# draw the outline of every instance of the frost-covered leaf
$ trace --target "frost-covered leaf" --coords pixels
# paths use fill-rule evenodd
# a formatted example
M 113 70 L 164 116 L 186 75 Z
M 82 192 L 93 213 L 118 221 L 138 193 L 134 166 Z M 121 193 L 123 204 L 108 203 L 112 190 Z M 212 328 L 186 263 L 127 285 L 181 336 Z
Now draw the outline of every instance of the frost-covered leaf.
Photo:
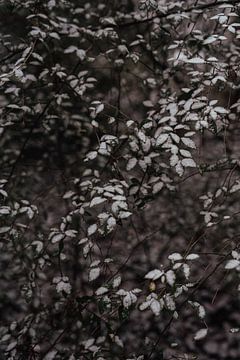
M 196 148 L 196 146 L 195 144 L 191 139 L 185 137 L 181 138 L 182 142 L 187 146 L 194 149 Z
M 161 309 L 159 301 L 155 300 L 157 299 L 152 299 L 151 304 L 150 302 L 150 307 L 153 313 L 157 316 L 160 314 Z
M 136 165 L 137 164 L 137 160 L 136 158 L 133 158 L 129 159 L 129 160 L 127 164 L 126 169 L 129 171 L 133 169 Z
M 166 142 L 168 138 L 168 134 L 162 134 L 157 138 L 156 142 L 156 146 L 159 146 Z
M 93 224 L 89 226 L 88 229 L 88 236 L 90 236 L 94 234 L 96 232 L 97 228 L 97 224 Z
M 206 337 L 206 336 L 208 332 L 209 331 L 205 328 L 198 330 L 195 335 L 194 338 L 195 341 L 200 340 Z
M 145 279 L 156 280 L 162 276 L 163 274 L 164 273 L 160 270 L 157 269 L 153 270 L 149 272 L 145 275 Z
M 97 296 L 103 295 L 104 294 L 108 292 L 108 288 L 107 288 L 103 286 L 103 287 L 98 288 L 95 293 Z
M 64 239 L 66 235 L 61 233 L 55 233 L 57 234 L 53 234 L 52 238 L 51 236 L 51 241 L 53 244 L 59 242 L 63 239 Z
M 106 199 L 101 197 L 96 197 L 92 199 L 90 205 L 90 207 L 92 207 L 100 204 L 106 201 Z
M 182 165 L 185 167 L 196 167 L 196 164 L 194 160 L 190 158 L 186 158 L 182 160 Z
M 191 253 L 193 254 L 190 254 L 186 256 L 186 260 L 194 260 L 199 258 L 199 255 L 197 254 Z
M 89 281 L 93 281 L 97 279 L 99 277 L 100 273 L 100 268 L 98 267 L 94 268 L 91 268 L 89 272 Z
M 240 261 L 236 259 L 231 259 L 233 260 L 230 260 L 226 263 L 225 268 L 226 269 L 228 270 L 236 268 L 240 265 Z
M 204 64 L 205 62 L 205 60 L 199 57 L 195 57 L 195 58 L 188 59 L 186 62 L 188 63 L 195 64 Z
M 182 255 L 178 253 L 172 253 L 172 254 L 168 256 L 168 259 L 172 261 L 179 261 L 183 259 Z
M 166 280 L 169 285 L 172 286 L 174 285 L 176 279 L 176 275 L 175 275 L 174 271 L 170 270 L 168 270 L 165 275 L 166 276 Z

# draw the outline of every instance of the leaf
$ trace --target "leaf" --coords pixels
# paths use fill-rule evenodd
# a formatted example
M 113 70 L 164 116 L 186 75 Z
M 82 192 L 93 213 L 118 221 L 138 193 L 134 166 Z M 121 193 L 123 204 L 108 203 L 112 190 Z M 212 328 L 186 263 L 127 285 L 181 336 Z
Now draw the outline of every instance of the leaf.
M 217 39 L 218 41 L 218 36 L 216 35 L 212 35 L 208 37 L 208 38 L 203 41 L 203 45 L 211 44 L 212 43 L 216 41 Z
M 77 49 L 76 53 L 78 58 L 81 60 L 84 60 L 86 56 L 86 54 L 85 50 L 81 49 Z
M 205 60 L 199 57 L 194 57 L 196 58 L 187 59 L 186 61 L 187 63 L 196 64 L 204 64 L 205 62 Z
M 108 292 L 108 288 L 104 287 L 101 287 L 97 289 L 95 293 L 97 296 L 103 295 L 104 294 Z
M 170 165 L 174 167 L 175 166 L 177 165 L 179 161 L 179 157 L 175 154 L 171 156 L 170 159 Z
M 77 49 L 77 47 L 73 46 L 69 46 L 68 48 L 64 50 L 64 53 L 67 54 L 75 52 Z
M 162 276 L 163 274 L 163 272 L 157 269 L 153 270 L 149 272 L 145 275 L 145 279 L 156 280 Z
M 202 328 L 204 329 L 199 329 L 201 330 L 197 331 L 194 337 L 194 341 L 195 340 L 197 341 L 202 339 L 207 336 L 208 330 L 206 328 Z
M 188 150 L 182 149 L 181 148 L 180 153 L 181 155 L 188 158 L 191 158 L 191 154 Z
M 176 278 L 175 273 L 171 270 L 170 270 L 166 272 L 166 280 L 169 285 L 172 286 L 174 285 Z
M 178 253 L 172 253 L 172 254 L 168 256 L 168 259 L 175 262 L 175 261 L 179 261 L 183 259 L 182 255 Z
M 161 308 L 159 301 L 155 300 L 157 299 L 152 299 L 151 304 L 150 302 L 150 307 L 153 313 L 157 316 L 160 314 Z
M 185 167 L 196 167 L 196 164 L 192 158 L 186 158 L 182 160 L 182 165 Z
M 194 254 L 189 254 L 186 258 L 186 260 L 194 260 L 200 257 L 198 256 L 200 255 Z
M 12 227 L 4 226 L 6 227 L 1 227 L 0 230 L 0 234 L 2 234 L 8 232 L 11 228 Z
M 106 198 L 98 197 L 96 197 L 92 199 L 90 203 L 90 207 L 92 207 L 100 204 L 106 201 Z
M 229 111 L 222 107 L 218 107 L 220 106 L 216 107 L 215 106 L 214 111 L 220 114 L 228 114 L 229 112 Z
M 133 304 L 137 301 L 137 299 L 136 295 L 135 295 L 130 291 L 131 292 L 126 292 L 128 293 L 124 296 L 123 300 L 123 304 L 124 308 L 128 308 L 127 309 Z
M 116 276 L 113 281 L 113 288 L 116 288 L 120 286 L 121 282 L 121 276 Z
M 87 159 L 92 160 L 96 158 L 98 154 L 97 151 L 93 151 L 89 152 L 86 156 Z
M 76 237 L 77 231 L 72 229 L 67 230 L 65 231 L 65 235 L 72 238 Z
M 60 242 L 63 238 L 64 240 L 65 234 L 59 233 L 54 234 L 51 238 L 51 241 L 53 244 L 59 242 Z
M 196 148 L 196 146 L 195 144 L 191 139 L 185 137 L 181 138 L 182 142 L 187 146 L 194 149 Z
M 6 191 L 2 189 L 0 189 L 0 194 L 4 196 L 4 197 L 8 197 L 8 195 Z
M 166 142 L 168 138 L 168 134 L 162 134 L 157 138 L 156 142 L 156 146 L 159 146 Z
M 120 211 L 118 215 L 118 218 L 123 219 L 127 218 L 132 215 L 132 213 L 127 211 Z
M 88 236 L 90 236 L 94 234 L 96 232 L 97 228 L 97 224 L 93 224 L 89 226 L 87 232 L 88 232 Z
M 185 264 L 183 264 L 183 272 L 186 279 L 188 279 L 190 274 L 190 269 L 189 265 Z
M 157 194 L 162 189 L 164 185 L 163 182 L 157 182 L 159 183 L 155 183 L 153 186 L 153 194 Z
M 226 263 L 225 268 L 226 269 L 231 270 L 229 269 L 234 269 L 240 265 L 240 261 L 236 259 L 231 259 L 233 260 L 230 260 Z
M 182 165 L 180 161 L 179 161 L 176 166 L 175 168 L 177 173 L 178 173 L 179 176 L 182 176 L 184 172 L 183 166 Z
M 100 268 L 98 267 L 96 268 L 94 268 L 90 269 L 89 276 L 89 281 L 93 281 L 97 279 L 99 277 L 100 273 Z
M 137 164 L 137 160 L 136 158 L 132 158 L 130 159 L 129 159 L 127 164 L 126 166 L 126 170 L 129 171 L 133 169 L 136 165 Z
M 198 314 L 201 319 L 205 318 L 206 314 L 206 312 L 203 306 L 201 305 L 199 305 L 198 310 Z

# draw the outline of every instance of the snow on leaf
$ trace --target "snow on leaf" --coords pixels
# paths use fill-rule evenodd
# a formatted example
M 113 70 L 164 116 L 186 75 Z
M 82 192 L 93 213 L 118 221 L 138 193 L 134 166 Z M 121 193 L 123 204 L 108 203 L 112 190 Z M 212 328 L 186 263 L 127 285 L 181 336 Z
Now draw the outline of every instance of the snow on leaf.
M 179 261 L 183 259 L 182 255 L 178 253 L 172 253 L 172 254 L 168 256 L 168 259 L 172 261 Z
M 100 273 L 100 268 L 98 267 L 96 268 L 94 268 L 90 269 L 89 274 L 89 281 L 93 281 L 99 277 Z
M 182 165 L 185 167 L 196 167 L 196 164 L 192 158 L 186 158 L 182 160 Z
M 130 171 L 131 170 L 135 167 L 137 163 L 137 159 L 136 158 L 132 158 L 130 159 L 129 159 L 127 164 L 126 167 L 127 171 Z
M 189 254 L 186 258 L 186 260 L 194 260 L 200 257 L 198 256 L 200 255 L 195 254 L 191 253 L 193 254 Z
M 201 305 L 199 305 L 198 310 L 198 314 L 201 319 L 205 318 L 206 314 L 206 312 L 203 306 Z
M 208 330 L 205 328 L 198 330 L 195 335 L 194 338 L 194 340 L 198 341 L 199 340 L 200 340 L 207 336 Z
M 182 149 L 181 148 L 180 153 L 181 155 L 188 158 L 191 158 L 191 154 L 188 150 Z
M 128 218 L 128 217 L 132 215 L 132 213 L 127 211 L 120 211 L 118 215 L 119 218 L 122 219 Z
M 159 146 L 166 142 L 168 138 L 168 134 L 162 134 L 157 138 L 156 142 L 156 146 Z
M 63 238 L 64 240 L 65 234 L 59 233 L 54 234 L 51 238 L 51 241 L 53 244 L 58 242 L 62 240 Z
M 170 159 L 170 165 L 174 167 L 175 166 L 177 165 L 179 161 L 179 157 L 175 154 L 171 156 Z
M 196 58 L 187 59 L 186 61 L 187 63 L 196 64 L 204 64 L 205 62 L 205 60 L 199 57 L 194 57 Z
M 121 276 L 116 276 L 113 280 L 113 288 L 118 288 L 116 287 L 120 286 L 121 282 Z
M 103 295 L 104 294 L 108 292 L 108 288 L 107 288 L 103 286 L 103 287 L 98 288 L 95 293 L 97 296 Z
M 154 184 L 153 187 L 153 194 L 157 194 L 163 187 L 165 185 L 161 182 L 158 182 Z
M 162 276 L 163 274 L 164 273 L 160 270 L 157 269 L 153 270 L 149 272 L 145 275 L 145 279 L 156 280 Z
M 67 230 L 65 231 L 65 235 L 72 238 L 76 237 L 77 233 L 77 231 L 72 229 Z
M 187 146 L 194 149 L 196 148 L 196 146 L 195 144 L 191 139 L 185 137 L 181 138 L 182 142 Z
M 98 154 L 97 151 L 93 151 L 89 152 L 86 156 L 87 161 L 88 160 L 92 160 L 96 158 Z
M 93 224 L 89 226 L 87 231 L 89 236 L 93 235 L 96 231 L 97 229 L 97 224 Z
M 92 207 L 100 204 L 106 201 L 106 199 L 101 197 L 96 197 L 92 199 L 90 203 L 90 207 Z
M 150 304 L 150 308 L 155 315 L 158 316 L 160 313 L 161 307 L 159 301 L 155 300 L 157 299 L 152 299 L 152 300 Z
M 172 286 L 174 285 L 176 278 L 175 273 L 171 270 L 170 270 L 166 272 L 166 280 L 169 285 Z
M 186 279 L 188 279 L 190 275 L 190 269 L 189 265 L 185 264 L 183 264 L 183 272 Z
M 236 259 L 231 259 L 233 260 L 230 260 L 226 263 L 225 268 L 226 269 L 234 269 L 240 265 L 240 261 Z
M 228 114 L 229 112 L 229 111 L 222 107 L 218 106 L 219 107 L 215 107 L 214 110 L 216 112 L 220 114 Z
M 69 46 L 68 48 L 64 50 L 65 55 L 66 54 L 75 52 L 77 49 L 75 46 Z
M 216 35 L 212 35 L 210 36 L 206 39 L 203 41 L 204 46 L 205 45 L 210 44 L 216 41 L 217 39 L 218 41 L 218 36 Z
M 123 306 L 126 308 L 128 308 L 137 301 L 137 298 L 135 294 L 134 294 L 130 291 L 128 292 L 127 292 L 123 299 Z
M 176 168 L 175 166 L 176 171 L 180 177 L 183 175 L 184 171 L 183 167 L 180 161 L 179 161 L 176 166 Z
M 8 197 L 8 195 L 6 191 L 2 189 L 0 189 L 0 194 L 4 196 L 4 197 Z
M 4 226 L 0 228 L 0 234 L 3 234 L 9 231 L 11 228 L 10 226 Z

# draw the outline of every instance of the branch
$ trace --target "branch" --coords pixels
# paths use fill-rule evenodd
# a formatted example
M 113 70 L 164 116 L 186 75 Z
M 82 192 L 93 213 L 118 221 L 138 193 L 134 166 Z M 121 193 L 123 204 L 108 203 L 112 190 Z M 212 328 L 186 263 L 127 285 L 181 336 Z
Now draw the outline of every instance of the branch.
M 182 9 L 181 11 L 176 11 L 176 10 L 165 13 L 156 14 L 150 18 L 146 18 L 141 20 L 137 20 L 123 24 L 119 24 L 117 25 L 121 28 L 147 23 L 150 22 L 155 19 L 161 19 L 166 18 L 171 15 L 177 15 L 190 12 L 209 9 L 225 4 L 229 4 L 236 5 L 240 4 L 240 0 L 232 0 L 226 1 L 222 0 L 217 2 L 215 1 L 211 2 L 207 4 L 202 4 L 198 6 L 196 6 L 190 7 L 186 9 Z

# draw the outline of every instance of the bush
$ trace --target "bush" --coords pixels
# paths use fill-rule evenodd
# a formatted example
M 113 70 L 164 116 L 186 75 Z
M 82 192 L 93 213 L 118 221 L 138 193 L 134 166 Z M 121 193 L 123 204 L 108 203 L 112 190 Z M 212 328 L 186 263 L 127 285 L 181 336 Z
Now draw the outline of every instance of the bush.
M 70 360 L 93 359 L 159 360 L 164 359 L 239 359 L 238 333 L 239 329 L 239 276 L 240 264 L 239 241 L 239 130 L 239 64 L 240 12 L 239 1 L 203 1 L 143 0 L 101 1 L 29 0 L 23 1 L 12 0 L 0 2 L 1 41 L 0 50 L 1 175 L 0 190 L 1 302 L 1 359 L 66 359 Z

